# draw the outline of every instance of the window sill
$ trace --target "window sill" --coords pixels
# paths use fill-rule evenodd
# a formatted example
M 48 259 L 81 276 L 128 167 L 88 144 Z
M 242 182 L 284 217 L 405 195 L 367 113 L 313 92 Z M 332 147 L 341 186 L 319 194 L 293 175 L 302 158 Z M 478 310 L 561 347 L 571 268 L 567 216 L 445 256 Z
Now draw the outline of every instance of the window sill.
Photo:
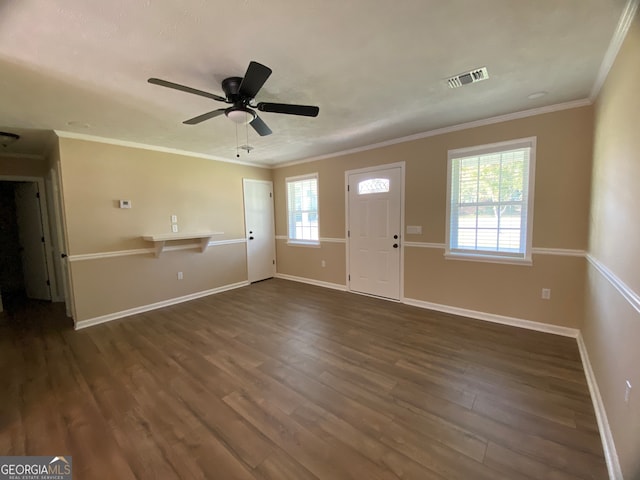
M 311 241 L 297 240 L 293 240 L 289 239 L 286 244 L 292 246 L 303 247 L 320 248 L 320 245 L 321 246 L 319 241 Z
M 494 255 L 474 254 L 447 252 L 444 255 L 447 260 L 454 260 L 471 261 L 489 263 L 507 264 L 525 266 L 532 266 L 533 263 L 531 258 L 519 258 Z

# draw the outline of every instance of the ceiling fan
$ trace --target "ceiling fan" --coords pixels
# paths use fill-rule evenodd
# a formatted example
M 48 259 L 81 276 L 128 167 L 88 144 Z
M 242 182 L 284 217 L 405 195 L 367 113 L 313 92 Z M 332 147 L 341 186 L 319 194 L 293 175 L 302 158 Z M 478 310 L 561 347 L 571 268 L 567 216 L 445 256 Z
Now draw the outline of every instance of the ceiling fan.
M 273 133 L 270 129 L 258 115 L 254 109 L 264 112 L 316 117 L 319 112 L 319 107 L 312 106 L 264 102 L 254 103 L 257 94 L 271 74 L 271 69 L 255 61 L 251 61 L 248 67 L 244 77 L 229 77 L 222 81 L 222 89 L 225 93 L 225 97 L 168 81 L 156 78 L 148 78 L 149 83 L 166 87 L 201 96 L 229 104 L 230 107 L 217 109 L 184 121 L 183 124 L 194 125 L 223 114 L 236 123 L 241 124 L 249 123 L 261 137 Z

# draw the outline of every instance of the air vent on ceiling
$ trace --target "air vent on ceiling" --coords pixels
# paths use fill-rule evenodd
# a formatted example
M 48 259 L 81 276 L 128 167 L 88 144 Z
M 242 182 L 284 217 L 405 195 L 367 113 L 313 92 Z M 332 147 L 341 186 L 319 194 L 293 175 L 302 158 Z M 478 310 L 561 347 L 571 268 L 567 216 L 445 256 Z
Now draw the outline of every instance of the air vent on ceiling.
M 461 87 L 465 85 L 485 80 L 489 78 L 488 72 L 486 66 L 481 68 L 477 69 L 457 75 L 452 77 L 447 80 L 449 88 L 456 88 Z

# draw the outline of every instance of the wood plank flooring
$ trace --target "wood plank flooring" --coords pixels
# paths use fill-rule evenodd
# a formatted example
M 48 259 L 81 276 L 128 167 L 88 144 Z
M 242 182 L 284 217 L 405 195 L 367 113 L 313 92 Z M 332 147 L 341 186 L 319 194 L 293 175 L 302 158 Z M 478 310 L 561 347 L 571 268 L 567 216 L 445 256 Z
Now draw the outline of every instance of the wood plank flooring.
M 274 279 L 236 290 L 74 332 L 59 305 L 36 304 L 24 312 L 0 317 L 0 455 L 72 455 L 75 479 L 334 479 L 607 479 L 606 468 L 594 413 L 575 340 L 457 317 L 372 298 Z

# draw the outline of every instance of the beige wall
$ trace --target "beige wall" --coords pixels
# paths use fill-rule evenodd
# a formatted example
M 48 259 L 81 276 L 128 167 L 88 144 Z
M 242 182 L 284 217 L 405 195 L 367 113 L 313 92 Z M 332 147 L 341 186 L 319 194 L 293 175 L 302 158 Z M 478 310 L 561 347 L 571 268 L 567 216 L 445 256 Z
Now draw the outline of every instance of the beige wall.
M 79 140 L 60 139 L 65 214 L 70 256 L 150 247 L 140 237 L 145 234 L 170 232 L 169 215 L 178 214 L 181 230 L 222 230 L 224 240 L 244 237 L 241 178 L 274 179 L 277 235 L 286 237 L 285 177 L 315 172 L 319 174 L 320 238 L 345 239 L 344 173 L 348 170 L 403 161 L 406 165 L 405 225 L 422 225 L 423 235 L 405 235 L 405 241 L 443 244 L 445 236 L 447 150 L 532 136 L 537 136 L 537 152 L 533 247 L 582 250 L 586 248 L 634 292 L 640 292 L 640 225 L 638 221 L 640 170 L 640 94 L 636 84 L 640 74 L 640 27 L 636 19 L 594 109 L 588 106 L 465 130 L 315 162 L 269 170 Z M 444 260 L 442 248 L 405 248 L 404 289 L 405 298 L 581 329 L 611 426 L 625 478 L 640 476 L 640 347 L 640 319 L 637 311 L 601 273 L 580 257 L 534 254 L 532 267 Z M 84 320 L 246 280 L 246 257 L 243 243 L 209 248 L 204 254 L 193 250 L 167 252 L 159 258 L 146 254 L 71 262 L 77 320 Z M 277 240 L 278 273 L 343 285 L 346 277 L 345 243 L 323 241 L 319 248 L 292 246 Z M 46 166 L 17 159 L 0 159 L 0 174 L 43 175 Z M 624 381 L 629 378 L 635 387 L 629 403 L 624 403 Z M 542 286 L 553 289 L 551 301 L 539 299 Z M 132 210 L 117 209 L 118 199 L 132 200 Z M 184 271 L 185 281 L 176 280 L 176 271 Z
M 449 260 L 445 259 L 441 249 L 423 248 L 408 248 L 405 252 L 405 294 L 407 298 L 427 300 L 432 303 L 510 317 L 530 320 L 573 328 L 579 326 L 584 289 L 583 285 L 585 262 L 583 257 L 533 255 L 533 267 Z M 542 287 L 552 289 L 552 299 L 548 301 L 541 300 Z
M 79 261 L 76 256 L 84 254 L 100 254 L 148 248 L 154 246 L 140 237 L 148 234 L 171 233 L 170 215 L 177 215 L 180 232 L 223 231 L 212 240 L 244 239 L 242 178 L 271 179 L 271 170 L 147 150 L 60 137 L 59 143 L 66 229 L 77 322 L 247 280 L 245 244 L 214 246 L 201 253 L 195 249 L 165 252 L 157 259 L 150 253 Z M 118 209 L 120 199 L 131 200 L 133 209 Z M 177 281 L 177 271 L 183 271 L 184 280 Z
M 47 163 L 45 159 L 22 157 L 14 157 L 9 156 L 5 157 L 0 157 L 0 176 L 18 176 L 43 177 L 47 171 Z
M 637 297 L 640 292 L 640 183 L 640 91 L 637 84 L 640 77 L 640 16 L 636 16 L 627 37 L 597 101 L 596 110 L 593 179 L 589 253 L 631 289 Z M 640 478 L 640 314 L 596 268 L 588 267 L 585 319 L 582 332 L 606 411 L 625 479 Z M 634 387 L 629 403 L 624 402 L 625 382 L 628 378 Z
M 593 122 L 593 108 L 583 107 L 465 130 L 324 160 L 274 169 L 277 235 L 286 237 L 285 177 L 319 172 L 320 237 L 345 239 L 345 211 L 344 176 L 346 170 L 402 161 L 406 162 L 405 225 L 422 225 L 423 235 L 405 235 L 405 241 L 444 244 L 445 236 L 447 150 L 533 136 L 537 136 L 537 152 L 533 239 L 533 247 L 585 250 L 587 245 Z M 570 327 L 578 327 L 582 314 L 584 260 L 580 258 L 534 255 L 533 267 L 444 260 L 442 248 L 434 249 L 407 247 L 405 251 L 405 297 L 422 301 Z M 287 245 L 286 240 L 278 240 L 278 272 L 345 285 L 345 244 L 323 243 L 320 249 Z M 552 298 L 549 302 L 539 298 L 542 287 L 552 288 Z M 327 267 L 321 268 L 321 260 L 325 260 Z
M 240 282 L 247 281 L 245 244 L 232 244 L 210 247 L 203 253 L 196 249 L 163 253 L 159 259 L 150 254 L 126 256 L 72 262 L 75 304 L 77 320 L 84 320 L 127 310 Z M 176 272 L 183 271 L 184 279 L 178 282 Z

